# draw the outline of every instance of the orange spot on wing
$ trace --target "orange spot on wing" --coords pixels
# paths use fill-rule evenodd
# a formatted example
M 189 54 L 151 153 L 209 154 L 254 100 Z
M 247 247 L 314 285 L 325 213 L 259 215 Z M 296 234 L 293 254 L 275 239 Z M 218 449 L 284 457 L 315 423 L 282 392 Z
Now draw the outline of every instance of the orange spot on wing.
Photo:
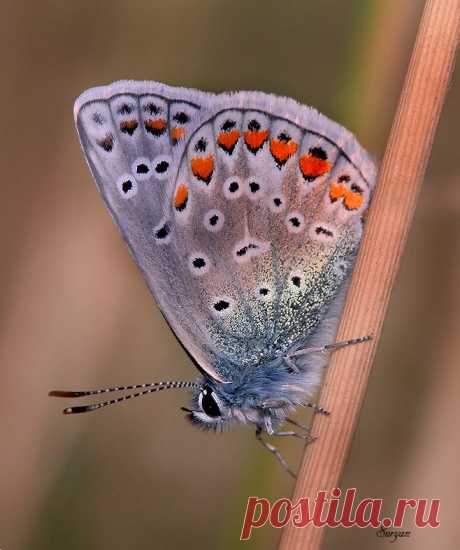
M 181 127 L 172 127 L 170 133 L 173 140 L 178 140 L 184 137 L 185 135 L 185 129 Z
M 287 142 L 283 140 L 274 140 L 276 139 L 270 141 L 270 150 L 277 163 L 280 165 L 284 164 L 297 150 L 297 143 L 291 140 Z
M 145 126 L 151 129 L 158 130 L 162 130 L 166 127 L 166 123 L 167 124 L 165 119 L 149 119 L 145 121 Z
M 175 193 L 174 202 L 174 207 L 179 211 L 183 210 L 186 206 L 188 199 L 188 186 L 185 184 L 180 184 L 177 188 Z
M 249 149 L 253 152 L 257 152 L 263 145 L 268 138 L 269 134 L 269 130 L 257 131 L 253 131 L 247 130 L 249 131 L 244 132 L 244 136 L 245 142 Z
M 329 190 L 329 196 L 331 200 L 332 201 L 336 201 L 343 196 L 345 196 L 348 192 L 347 188 L 344 185 L 336 183 L 332 183 Z
M 194 175 L 199 179 L 207 183 L 210 181 L 214 168 L 214 160 L 212 155 L 205 157 L 196 157 L 191 160 L 191 168 Z
M 350 191 L 345 185 L 338 183 L 332 183 L 329 190 L 329 196 L 331 201 L 334 202 L 342 198 L 344 206 L 349 210 L 355 210 L 361 207 L 364 202 L 364 198 L 361 193 L 357 192 Z
M 347 209 L 351 210 L 355 210 L 359 208 L 364 202 L 364 198 L 361 194 L 354 192 L 348 192 L 345 197 L 344 200 L 344 204 Z
M 311 178 L 312 179 L 322 176 L 331 170 L 331 164 L 329 161 L 321 159 L 311 154 L 303 155 L 299 160 L 300 169 L 304 177 L 307 179 Z
M 126 120 L 121 122 L 120 125 L 120 130 L 124 133 L 128 133 L 131 137 L 137 128 L 138 124 L 137 120 L 133 119 L 135 120 Z
M 97 143 L 107 152 L 108 152 L 112 151 L 114 142 L 112 134 L 107 134 L 103 139 L 98 141 Z
M 221 132 L 218 137 L 217 141 L 220 147 L 222 147 L 226 151 L 230 153 L 232 152 L 240 136 L 240 132 L 237 130 L 233 130 L 226 132 Z
M 148 119 L 144 121 L 144 125 L 147 132 L 157 137 L 161 136 L 166 130 L 167 122 L 165 119 Z
M 128 121 L 125 121 L 121 122 L 120 127 L 125 128 L 137 128 L 138 124 L 136 120 L 132 120 Z

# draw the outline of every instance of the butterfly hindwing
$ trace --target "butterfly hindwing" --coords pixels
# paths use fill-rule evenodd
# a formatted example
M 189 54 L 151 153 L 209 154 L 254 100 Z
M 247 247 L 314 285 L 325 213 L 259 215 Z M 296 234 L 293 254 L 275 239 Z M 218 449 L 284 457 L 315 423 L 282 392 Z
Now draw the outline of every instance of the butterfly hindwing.
M 291 100 L 254 92 L 215 95 L 150 83 L 121 82 L 86 92 L 76 103 L 76 120 L 83 148 L 100 189 L 169 324 L 202 369 L 217 379 L 231 380 L 236 372 L 305 345 L 322 323 L 333 302 L 340 297 L 361 237 L 362 215 L 367 206 L 375 179 L 375 166 L 350 133 L 322 115 Z

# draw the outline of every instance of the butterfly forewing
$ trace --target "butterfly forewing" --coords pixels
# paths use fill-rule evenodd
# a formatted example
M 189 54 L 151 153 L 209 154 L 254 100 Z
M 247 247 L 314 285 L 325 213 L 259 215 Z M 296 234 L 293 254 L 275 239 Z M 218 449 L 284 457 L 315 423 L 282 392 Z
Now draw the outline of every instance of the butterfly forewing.
M 264 364 L 282 353 L 305 346 L 314 331 L 322 325 L 334 301 L 339 300 L 361 237 L 362 215 L 367 206 L 375 179 L 374 165 L 349 132 L 313 110 L 286 99 L 255 92 L 216 95 L 150 83 L 122 82 L 86 92 L 76 103 L 76 122 L 85 154 L 103 196 L 170 326 L 203 370 L 219 380 L 232 380 L 241 369 Z

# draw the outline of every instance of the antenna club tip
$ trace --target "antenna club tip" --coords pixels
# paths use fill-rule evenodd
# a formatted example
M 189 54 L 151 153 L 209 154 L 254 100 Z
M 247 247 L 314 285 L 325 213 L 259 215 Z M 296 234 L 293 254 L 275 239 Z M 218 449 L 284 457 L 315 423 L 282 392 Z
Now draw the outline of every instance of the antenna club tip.
M 48 393 L 49 396 L 56 397 L 72 398 L 76 397 L 80 397 L 86 395 L 87 392 L 81 391 L 56 390 L 53 390 Z

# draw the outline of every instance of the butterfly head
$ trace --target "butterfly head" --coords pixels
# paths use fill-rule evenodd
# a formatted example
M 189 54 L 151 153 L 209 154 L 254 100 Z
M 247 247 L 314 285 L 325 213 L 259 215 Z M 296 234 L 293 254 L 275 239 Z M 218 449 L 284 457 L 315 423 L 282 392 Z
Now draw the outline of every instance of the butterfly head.
M 232 423 L 237 422 L 245 424 L 253 424 L 270 433 L 275 428 L 284 421 L 289 412 L 300 404 L 304 403 L 311 387 L 305 375 L 292 373 L 288 369 L 281 367 L 279 360 L 265 365 L 261 368 L 249 369 L 232 382 L 221 382 L 205 376 L 199 384 L 192 389 L 193 393 L 190 408 L 182 407 L 190 421 L 202 429 L 207 430 L 222 431 Z

